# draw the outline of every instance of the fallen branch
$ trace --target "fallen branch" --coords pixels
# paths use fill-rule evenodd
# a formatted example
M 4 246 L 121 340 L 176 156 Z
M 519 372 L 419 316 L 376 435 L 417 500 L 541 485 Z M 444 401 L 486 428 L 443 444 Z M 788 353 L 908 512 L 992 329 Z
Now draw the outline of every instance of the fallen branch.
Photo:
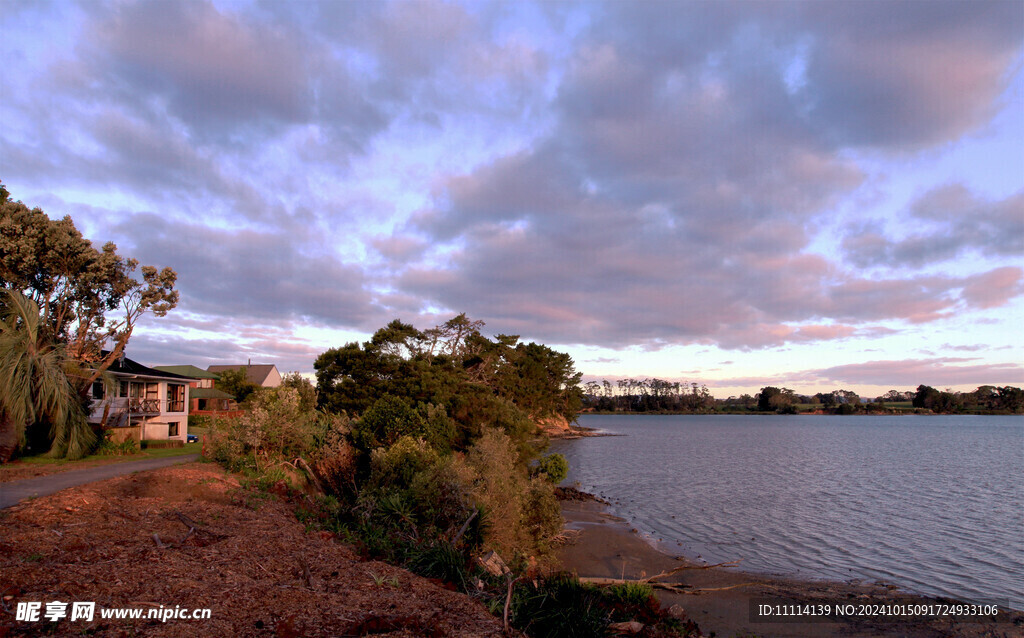
M 468 518 L 462 525 L 456 534 L 452 537 L 451 544 L 454 545 L 464 535 L 468 528 L 470 524 L 479 513 L 479 509 L 475 509 L 472 513 Z
M 512 635 L 509 619 L 509 615 L 511 604 L 514 584 L 521 579 L 517 578 L 513 578 L 511 572 L 506 575 L 507 579 L 507 593 L 503 611 L 503 617 L 504 631 L 507 637 Z
M 153 539 L 158 548 L 162 549 L 166 549 L 172 546 L 162 542 L 157 533 L 151 535 Z
M 768 583 L 756 582 L 741 583 L 724 587 L 695 589 L 692 586 L 684 584 L 675 584 L 659 582 L 651 582 L 647 579 L 641 579 L 637 580 L 608 578 L 586 577 L 578 577 L 579 582 L 599 586 L 605 586 L 629 584 L 647 584 L 654 588 L 672 591 L 677 593 L 697 595 L 719 591 L 723 591 L 746 586 L 759 585 L 765 585 Z
M 296 464 L 301 464 L 320 494 L 327 494 L 327 492 L 317 477 L 313 470 L 305 460 L 300 457 L 295 460 Z
M 670 576 L 682 571 L 689 570 L 703 570 L 721 567 L 736 566 L 744 559 L 741 558 L 736 560 L 710 565 L 684 565 L 652 576 L 645 579 L 645 582 L 649 582 Z
M 197 522 L 193 520 L 179 511 L 175 511 L 176 518 L 184 525 L 189 528 L 189 531 L 181 541 L 179 541 L 179 545 L 183 544 L 193 533 L 200 534 L 205 534 L 218 540 L 229 537 L 226 535 L 214 532 L 204 528 Z
M 754 585 L 762 586 L 768 584 L 763 582 L 747 582 L 723 587 L 713 588 L 691 589 L 678 592 L 680 593 L 696 595 L 713 592 L 724 591 L 747 586 L 756 586 Z

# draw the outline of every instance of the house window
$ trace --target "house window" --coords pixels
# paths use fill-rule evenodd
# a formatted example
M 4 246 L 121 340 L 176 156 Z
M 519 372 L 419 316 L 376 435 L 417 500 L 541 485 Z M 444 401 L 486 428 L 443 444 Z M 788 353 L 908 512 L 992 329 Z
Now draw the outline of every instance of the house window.
M 168 425 L 168 436 L 173 437 L 178 436 L 179 430 L 179 422 L 169 422 Z
M 104 387 L 102 381 L 95 381 L 92 385 L 92 398 L 96 400 L 102 400 L 104 397 Z
M 185 412 L 185 386 L 182 384 L 168 384 L 167 388 L 168 404 L 168 412 Z
M 128 397 L 128 389 L 129 383 L 126 381 L 119 381 L 119 387 L 118 396 L 122 398 Z

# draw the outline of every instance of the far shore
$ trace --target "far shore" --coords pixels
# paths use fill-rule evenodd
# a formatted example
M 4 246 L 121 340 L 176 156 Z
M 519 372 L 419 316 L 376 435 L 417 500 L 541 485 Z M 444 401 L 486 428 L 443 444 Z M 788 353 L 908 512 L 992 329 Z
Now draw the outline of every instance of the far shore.
M 711 567 L 665 553 L 655 548 L 624 520 L 608 513 L 604 504 L 589 500 L 562 500 L 568 543 L 559 549 L 556 557 L 560 568 L 586 578 L 639 580 L 680 568 L 685 569 L 657 581 L 677 587 L 682 592 L 656 588 L 655 592 L 665 608 L 678 604 L 700 628 L 704 636 L 751 636 L 787 638 L 801 638 L 813 636 L 866 636 L 895 635 L 917 638 L 940 636 L 988 637 L 1017 636 L 1024 634 L 1024 613 L 1001 610 L 994 621 L 991 617 L 969 621 L 959 619 L 912 616 L 898 619 L 863 616 L 841 620 L 753 622 L 750 607 L 768 601 L 805 605 L 900 605 L 947 604 L 959 602 L 907 593 L 894 586 L 879 582 L 836 582 L 802 579 L 743 571 L 735 567 Z

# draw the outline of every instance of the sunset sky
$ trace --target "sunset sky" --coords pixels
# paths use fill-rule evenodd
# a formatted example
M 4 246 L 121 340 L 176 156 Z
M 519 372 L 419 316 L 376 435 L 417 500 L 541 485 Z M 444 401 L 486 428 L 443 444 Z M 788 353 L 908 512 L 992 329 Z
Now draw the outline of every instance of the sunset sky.
M 843 387 L 868 396 L 924 384 L 970 390 L 982 384 L 1024 384 L 1024 2 L 395 2 L 45 2 L 5 0 L 0 5 L 0 178 L 14 197 L 57 218 L 68 214 L 96 245 L 112 239 L 123 255 L 177 270 L 181 304 L 166 319 L 146 318 L 130 342 L 127 356 L 147 364 L 270 363 L 308 373 L 320 351 L 368 336 L 395 317 L 424 329 L 462 312 L 486 322 L 485 334 L 515 334 L 571 353 L 586 378 L 648 377 L 705 383 L 718 398 L 779 384 L 806 393 Z

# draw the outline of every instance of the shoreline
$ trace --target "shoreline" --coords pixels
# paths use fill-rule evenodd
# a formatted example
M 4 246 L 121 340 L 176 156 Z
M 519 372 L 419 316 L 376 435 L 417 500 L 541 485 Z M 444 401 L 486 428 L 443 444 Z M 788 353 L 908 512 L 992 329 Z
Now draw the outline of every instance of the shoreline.
M 664 607 L 680 605 L 706 636 L 747 636 L 794 638 L 834 635 L 851 636 L 899 635 L 914 638 L 937 636 L 1019 636 L 1024 634 L 1024 612 L 1000 610 L 996 621 L 989 617 L 968 621 L 946 617 L 907 616 L 902 618 L 862 616 L 839 620 L 796 622 L 788 618 L 766 622 L 751 618 L 751 606 L 773 600 L 798 605 L 922 605 L 948 604 L 959 601 L 912 594 L 886 583 L 838 582 L 749 572 L 730 566 L 708 566 L 668 554 L 655 547 L 625 520 L 609 513 L 605 503 L 589 500 L 561 500 L 568 542 L 556 551 L 556 560 L 560 569 L 574 573 L 581 578 L 638 580 L 681 568 L 678 572 L 658 580 L 674 589 L 655 588 L 655 592 Z

